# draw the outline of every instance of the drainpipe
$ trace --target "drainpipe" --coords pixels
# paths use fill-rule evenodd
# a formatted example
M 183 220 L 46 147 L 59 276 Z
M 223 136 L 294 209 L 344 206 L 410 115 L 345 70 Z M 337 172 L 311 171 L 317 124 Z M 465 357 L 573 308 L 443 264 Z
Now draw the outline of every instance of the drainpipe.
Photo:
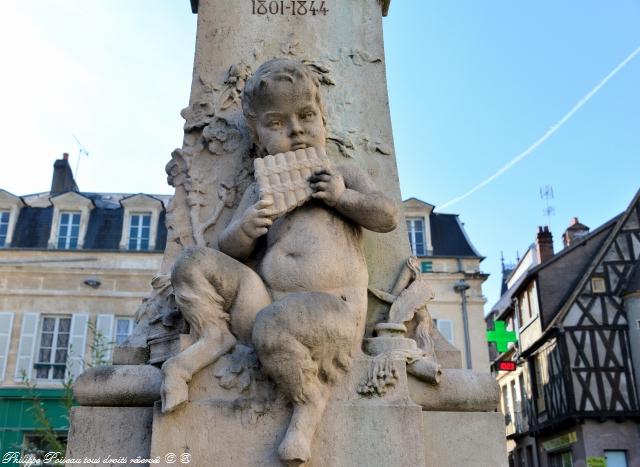
M 464 336 L 464 340 L 466 361 L 466 365 L 467 369 L 472 369 L 471 351 L 469 329 L 467 305 L 466 291 L 471 287 L 466 283 L 464 279 L 461 279 L 454 284 L 454 290 L 461 294 L 462 311 L 462 315 Z

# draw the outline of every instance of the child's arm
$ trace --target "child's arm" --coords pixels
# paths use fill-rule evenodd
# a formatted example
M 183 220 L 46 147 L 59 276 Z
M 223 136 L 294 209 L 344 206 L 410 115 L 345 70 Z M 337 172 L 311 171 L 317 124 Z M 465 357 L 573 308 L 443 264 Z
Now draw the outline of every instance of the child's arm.
M 392 200 L 376 189 L 368 175 L 354 165 L 342 165 L 332 169 L 326 169 L 315 173 L 310 179 L 311 187 L 314 191 L 312 198 L 322 199 L 325 203 L 364 228 L 378 232 L 389 232 L 396 228 L 399 216 L 398 207 Z
M 254 184 L 248 187 L 229 224 L 221 234 L 218 244 L 220 251 L 236 259 L 241 261 L 247 258 L 253 251 L 257 240 L 260 236 L 265 235 L 272 224 L 272 213 L 269 207 L 273 203 L 259 200 L 257 185 Z

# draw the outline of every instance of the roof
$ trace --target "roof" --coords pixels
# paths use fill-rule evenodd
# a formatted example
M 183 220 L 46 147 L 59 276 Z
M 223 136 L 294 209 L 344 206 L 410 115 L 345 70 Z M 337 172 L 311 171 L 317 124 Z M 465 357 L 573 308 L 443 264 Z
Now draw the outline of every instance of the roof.
M 460 223 L 458 215 L 450 214 L 433 213 L 430 215 L 431 237 L 433 248 L 433 256 L 473 257 L 482 257 L 471 243 L 462 224 Z
M 118 250 L 122 234 L 124 210 L 119 201 L 135 195 L 119 193 L 90 193 L 78 192 L 76 193 L 91 200 L 95 206 L 91 211 L 84 242 L 83 249 L 96 250 Z M 50 235 L 54 208 L 49 201 L 49 193 L 38 193 L 22 197 L 27 205 L 21 209 L 15 227 L 11 248 L 26 248 L 47 249 Z M 165 214 L 164 209 L 160 215 L 156 238 L 155 251 L 164 251 L 167 235 L 165 223 Z M 164 206 L 170 199 L 171 195 L 146 195 L 159 200 Z

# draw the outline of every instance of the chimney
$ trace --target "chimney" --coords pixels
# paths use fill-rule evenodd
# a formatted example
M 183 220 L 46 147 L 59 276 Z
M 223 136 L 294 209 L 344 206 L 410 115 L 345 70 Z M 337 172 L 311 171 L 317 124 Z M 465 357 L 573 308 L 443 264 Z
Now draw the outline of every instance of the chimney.
M 579 222 L 578 218 L 574 217 L 570 223 L 569 226 L 563 235 L 563 243 L 565 248 L 571 246 L 574 242 L 578 240 L 590 231 L 589 227 Z
M 68 161 L 69 155 L 68 153 L 64 153 L 61 159 L 56 160 L 54 163 L 54 167 L 50 193 L 53 195 L 63 193 L 69 191 L 79 191 L 76 183 L 74 179 L 72 171 Z
M 542 226 L 538 227 L 538 231 L 536 239 L 536 249 L 538 256 L 539 264 L 543 263 L 548 259 L 554 256 L 553 238 L 548 226 L 540 227 Z

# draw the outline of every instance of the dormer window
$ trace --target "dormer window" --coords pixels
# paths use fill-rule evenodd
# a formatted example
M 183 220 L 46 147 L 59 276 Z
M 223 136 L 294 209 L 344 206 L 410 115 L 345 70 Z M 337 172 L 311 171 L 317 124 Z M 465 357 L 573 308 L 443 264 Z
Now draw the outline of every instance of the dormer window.
M 128 249 L 133 250 L 144 251 L 149 250 L 150 242 L 151 213 L 134 213 L 130 215 L 130 223 L 129 236 Z
M 57 249 L 77 249 L 79 237 L 81 214 L 80 212 L 61 212 L 60 216 L 58 232 L 57 245 Z
M 0 210 L 0 247 L 6 246 L 6 243 L 9 227 L 10 211 Z
M 8 247 L 11 245 L 15 226 L 21 210 L 25 205 L 21 198 L 14 195 L 4 190 L 0 189 L 0 248 L 4 247 Z
M 54 210 L 50 235 L 48 243 L 48 248 L 63 249 L 82 249 L 88 225 L 91 212 L 95 207 L 92 200 L 76 192 L 69 192 L 51 197 L 50 200 L 54 207 Z
M 413 256 L 426 256 L 425 237 L 424 218 L 407 218 L 406 222 L 407 224 L 407 229 L 412 252 Z
M 124 210 L 123 217 L 124 223 L 119 248 L 123 250 L 138 251 L 152 251 L 156 249 L 156 240 L 160 216 L 164 208 L 162 201 L 149 195 L 139 194 L 122 199 L 120 203 Z

